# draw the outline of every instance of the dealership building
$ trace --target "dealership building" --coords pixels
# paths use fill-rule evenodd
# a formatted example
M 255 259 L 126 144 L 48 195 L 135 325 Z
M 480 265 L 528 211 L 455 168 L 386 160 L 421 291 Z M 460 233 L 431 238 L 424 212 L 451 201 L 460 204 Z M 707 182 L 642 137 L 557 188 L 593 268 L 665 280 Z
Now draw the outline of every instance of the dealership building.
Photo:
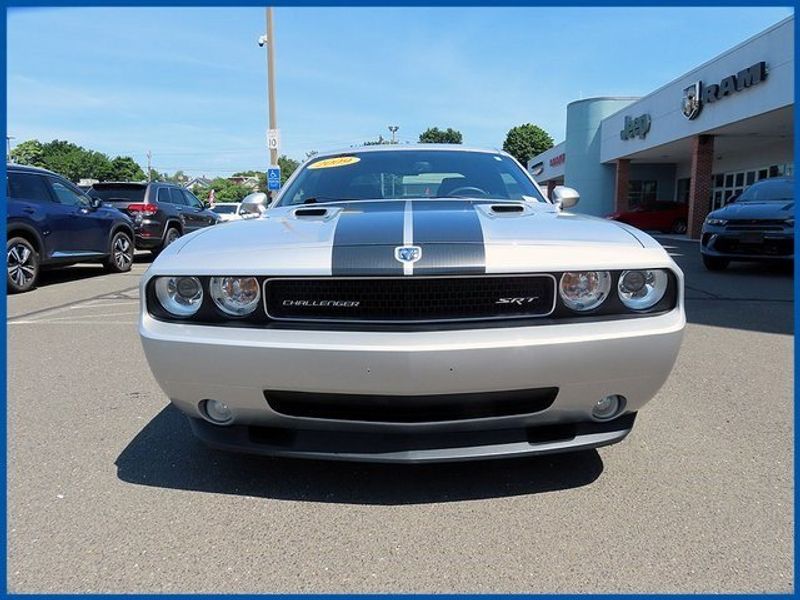
M 557 184 L 576 188 L 582 197 L 576 211 L 601 216 L 658 201 L 674 201 L 688 204 L 688 235 L 697 239 L 707 212 L 723 205 L 750 184 L 764 178 L 793 174 L 794 20 L 791 16 L 643 97 L 599 97 L 577 100 L 566 107 L 566 140 L 529 161 L 527 167 L 535 179 L 550 192 Z

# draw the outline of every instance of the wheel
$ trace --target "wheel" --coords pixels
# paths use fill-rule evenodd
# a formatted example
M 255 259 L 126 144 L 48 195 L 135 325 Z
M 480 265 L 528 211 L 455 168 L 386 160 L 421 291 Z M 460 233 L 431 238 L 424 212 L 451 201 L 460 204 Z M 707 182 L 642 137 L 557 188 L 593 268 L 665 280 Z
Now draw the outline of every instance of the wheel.
M 671 228 L 671 232 L 675 234 L 682 234 L 686 233 L 687 229 L 687 225 L 686 220 L 680 218 L 676 219 Z
M 704 266 L 710 271 L 720 271 L 726 269 L 730 263 L 729 259 L 725 258 L 710 256 L 703 254 L 702 259 Z
M 151 252 L 154 257 L 158 256 L 166 247 L 178 239 L 181 235 L 178 229 L 174 227 L 169 227 L 165 235 L 163 243 L 157 248 L 152 250 Z
M 14 293 L 28 292 L 35 285 L 39 272 L 39 257 L 32 244 L 22 237 L 14 237 L 7 241 L 7 288 L 9 292 Z
M 121 231 L 114 234 L 111 243 L 111 254 L 103 264 L 108 272 L 119 273 L 127 272 L 131 270 L 134 258 L 134 246 L 129 234 Z

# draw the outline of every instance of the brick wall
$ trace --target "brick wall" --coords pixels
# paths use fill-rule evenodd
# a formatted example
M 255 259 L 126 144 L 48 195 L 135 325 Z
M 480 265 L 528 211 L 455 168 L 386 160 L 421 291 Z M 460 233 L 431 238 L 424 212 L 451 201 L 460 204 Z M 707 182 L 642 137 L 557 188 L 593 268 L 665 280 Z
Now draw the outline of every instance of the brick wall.
M 714 155 L 714 137 L 707 135 L 699 135 L 692 140 L 692 147 L 691 178 L 689 194 L 688 229 L 687 233 L 691 239 L 700 239 L 703 222 L 710 211 L 712 182 L 712 171 Z

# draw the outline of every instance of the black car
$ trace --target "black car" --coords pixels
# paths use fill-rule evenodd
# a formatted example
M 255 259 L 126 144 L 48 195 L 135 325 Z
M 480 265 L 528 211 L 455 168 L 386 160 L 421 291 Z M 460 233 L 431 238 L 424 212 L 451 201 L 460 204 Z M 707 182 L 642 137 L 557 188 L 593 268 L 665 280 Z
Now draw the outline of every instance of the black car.
M 133 223 L 126 215 L 91 198 L 69 181 L 53 172 L 31 167 L 7 164 L 7 289 L 11 292 L 29 291 L 35 284 L 41 268 L 74 264 L 80 262 L 101 261 L 110 272 L 125 272 L 130 270 L 133 263 Z
M 700 248 L 704 265 L 710 270 L 721 270 L 726 268 L 732 260 L 743 261 L 788 261 L 794 258 L 794 177 L 780 177 L 759 181 L 748 188 L 731 203 L 709 214 L 703 226 Z
M 203 203 L 190 192 L 179 186 L 162 182 L 140 183 L 114 182 L 95 183 L 89 190 L 88 194 L 128 214 L 134 222 L 136 248 L 151 250 L 153 254 L 158 254 L 161 250 L 184 234 L 205 227 L 216 224 L 220 219 L 218 215 L 204 207 Z

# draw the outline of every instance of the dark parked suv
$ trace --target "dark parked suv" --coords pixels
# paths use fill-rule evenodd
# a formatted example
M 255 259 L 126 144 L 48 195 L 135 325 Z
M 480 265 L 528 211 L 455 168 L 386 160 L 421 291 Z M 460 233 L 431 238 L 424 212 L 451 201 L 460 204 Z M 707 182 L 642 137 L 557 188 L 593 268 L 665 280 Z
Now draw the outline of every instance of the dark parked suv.
M 700 249 L 704 265 L 710 270 L 721 270 L 726 268 L 731 261 L 791 261 L 794 256 L 794 232 L 795 216 L 794 177 L 779 177 L 759 181 L 749 187 L 733 201 L 708 215 L 703 225 Z
M 110 272 L 125 272 L 130 270 L 133 262 L 133 224 L 128 217 L 116 209 L 102 206 L 100 202 L 91 198 L 66 179 L 47 170 L 24 166 L 7 164 L 7 284 L 9 292 L 22 292 L 30 290 L 35 284 L 41 268 L 82 262 L 101 261 Z
M 218 215 L 204 207 L 203 203 L 190 192 L 177 185 L 159 182 L 145 183 L 106 182 L 94 184 L 88 191 L 89 195 L 128 214 L 134 222 L 136 248 L 151 250 L 155 255 L 183 234 L 215 224 L 220 220 Z

